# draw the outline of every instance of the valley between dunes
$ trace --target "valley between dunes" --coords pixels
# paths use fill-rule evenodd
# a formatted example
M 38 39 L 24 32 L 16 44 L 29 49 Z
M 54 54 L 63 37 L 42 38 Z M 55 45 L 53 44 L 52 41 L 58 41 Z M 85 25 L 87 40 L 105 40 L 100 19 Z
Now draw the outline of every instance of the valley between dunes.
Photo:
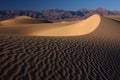
M 105 17 L 95 14 L 90 17 L 84 20 L 79 21 L 67 22 L 59 22 L 53 23 L 49 21 L 41 20 L 37 20 L 26 16 L 18 17 L 0 22 L 0 80 L 120 80 L 120 23 L 119 18 L 114 17 L 114 18 L 109 17 Z

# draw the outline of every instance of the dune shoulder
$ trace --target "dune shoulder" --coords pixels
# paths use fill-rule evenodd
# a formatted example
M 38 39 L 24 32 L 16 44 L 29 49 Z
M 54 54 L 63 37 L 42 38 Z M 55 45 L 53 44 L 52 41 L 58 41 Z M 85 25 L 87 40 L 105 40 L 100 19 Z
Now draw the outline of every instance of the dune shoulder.
M 45 20 L 41 20 L 32 18 L 27 16 L 17 16 L 17 17 L 10 19 L 2 21 L 0 21 L 0 24 L 4 26 L 10 26 L 15 25 L 28 24 L 34 24 L 47 23 L 53 23 L 53 22 Z

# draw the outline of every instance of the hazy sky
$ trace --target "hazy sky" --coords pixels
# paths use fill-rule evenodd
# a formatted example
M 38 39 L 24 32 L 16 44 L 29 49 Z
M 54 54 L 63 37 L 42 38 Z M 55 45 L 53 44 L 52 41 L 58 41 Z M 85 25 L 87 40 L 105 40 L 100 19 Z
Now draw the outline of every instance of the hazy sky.
M 11 9 L 26 10 L 37 10 L 52 9 L 57 9 L 72 10 L 77 10 L 83 8 L 93 9 L 100 8 L 105 8 L 111 10 L 120 10 L 120 0 L 0 0 L 0 9 L 2 10 Z

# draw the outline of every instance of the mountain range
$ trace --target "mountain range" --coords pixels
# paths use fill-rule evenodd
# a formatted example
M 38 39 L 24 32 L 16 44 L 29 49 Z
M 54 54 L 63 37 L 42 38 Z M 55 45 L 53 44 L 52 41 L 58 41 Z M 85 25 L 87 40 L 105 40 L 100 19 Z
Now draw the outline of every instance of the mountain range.
M 97 14 L 105 16 L 114 15 L 120 15 L 120 11 L 111 11 L 103 8 L 99 8 L 94 10 L 86 9 L 81 9 L 74 11 L 68 11 L 57 9 L 52 9 L 39 11 L 23 10 L 0 10 L 0 20 L 4 20 L 16 17 L 17 16 L 24 16 L 22 15 L 27 16 L 32 17 L 32 18 L 44 20 L 55 21 L 70 20 L 79 20 L 84 19 L 92 15 L 97 13 Z

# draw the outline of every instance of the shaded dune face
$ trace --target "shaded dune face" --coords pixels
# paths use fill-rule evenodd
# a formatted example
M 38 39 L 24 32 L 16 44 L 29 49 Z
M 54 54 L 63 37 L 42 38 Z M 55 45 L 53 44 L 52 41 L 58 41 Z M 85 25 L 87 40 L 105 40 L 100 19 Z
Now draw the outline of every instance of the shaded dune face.
M 33 24 L 46 23 L 51 23 L 53 22 L 43 20 L 39 20 L 25 16 L 21 16 L 17 17 L 13 18 L 15 19 L 4 20 L 6 21 L 1 21 L 0 24 L 4 26 L 9 25 L 13 25 L 26 24 Z
M 120 22 L 115 20 L 104 17 L 101 16 L 101 22 L 95 31 L 94 31 L 90 34 L 88 35 L 91 35 L 102 38 L 114 39 L 118 39 L 119 41 L 120 37 Z
M 120 21 L 120 16 L 107 16 L 107 17 L 115 20 Z

